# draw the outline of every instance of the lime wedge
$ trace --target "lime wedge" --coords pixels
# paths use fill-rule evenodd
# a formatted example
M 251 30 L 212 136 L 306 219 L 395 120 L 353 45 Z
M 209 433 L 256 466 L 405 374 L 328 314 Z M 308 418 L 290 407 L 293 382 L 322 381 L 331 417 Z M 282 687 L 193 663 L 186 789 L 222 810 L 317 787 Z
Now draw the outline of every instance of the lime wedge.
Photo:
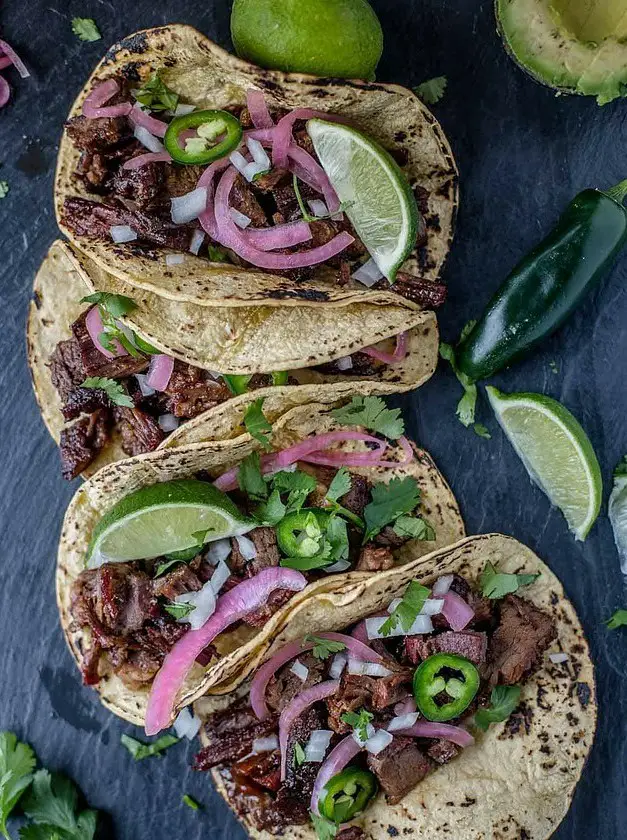
M 418 211 L 414 195 L 404 174 L 388 152 L 376 143 L 353 128 L 312 118 L 306 125 L 320 161 L 357 233 L 380 270 L 390 281 L 394 280 L 398 270 L 416 245 Z
M 143 488 L 125 497 L 106 513 L 95 528 L 87 553 L 87 567 L 94 568 L 108 562 L 123 562 L 140 559 L 149 559 L 191 548 L 195 545 L 245 533 L 255 527 L 226 495 L 207 482 L 195 480 L 180 480 L 158 484 Z
M 591 444 L 582 427 L 570 412 L 554 399 L 534 393 L 503 394 L 493 387 L 487 386 L 486 390 L 497 419 L 528 472 L 532 481 L 537 484 L 563 513 L 572 532 L 579 541 L 585 539 L 600 511 L 602 491 L 602 478 L 599 464 Z
M 627 576 L 627 455 L 614 472 L 614 485 L 609 501 L 609 517 L 613 530 L 616 546 L 619 554 L 622 573 Z

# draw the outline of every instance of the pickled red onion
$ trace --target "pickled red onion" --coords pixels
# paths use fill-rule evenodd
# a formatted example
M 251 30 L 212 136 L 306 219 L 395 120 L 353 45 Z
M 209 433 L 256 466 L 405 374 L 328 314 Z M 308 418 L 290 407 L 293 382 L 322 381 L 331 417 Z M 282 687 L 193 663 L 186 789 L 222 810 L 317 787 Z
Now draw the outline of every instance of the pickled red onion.
M 97 350 L 104 356 L 109 359 L 121 356 L 129 355 L 117 339 L 112 342 L 116 350 L 115 354 L 108 350 L 100 344 L 100 337 L 104 332 L 104 327 L 100 311 L 98 306 L 93 306 L 89 311 L 85 320 L 85 325 L 92 341 Z
M 312 236 L 311 228 L 307 222 L 301 220 L 266 228 L 250 228 L 241 234 L 252 246 L 263 251 L 268 251 L 295 246 L 311 240 Z
M 129 103 L 123 103 L 116 105 L 103 107 L 120 89 L 119 85 L 115 79 L 110 79 L 96 86 L 90 93 L 84 101 L 82 111 L 83 115 L 89 119 L 109 117 L 128 116 L 132 110 L 132 105 Z
M 170 356 L 164 354 L 152 355 L 146 379 L 146 384 L 156 391 L 165 391 L 170 380 L 174 367 L 174 359 Z
M 458 632 L 464 629 L 474 617 L 474 610 L 468 605 L 466 601 L 453 591 L 449 590 L 444 596 L 444 604 L 442 609 L 442 613 L 449 624 L 452 630 Z
M 419 738 L 440 738 L 451 742 L 461 747 L 466 747 L 474 744 L 474 737 L 464 728 L 448 724 L 424 721 L 420 721 L 408 728 L 394 733 L 397 735 L 411 736 Z
M 294 145 L 288 149 L 289 166 L 290 170 L 306 183 L 323 194 L 329 213 L 334 214 L 340 210 L 340 201 L 326 173 L 320 164 L 306 151 L 298 146 Z
M 274 134 L 273 157 L 273 163 L 275 167 L 286 170 L 288 161 L 288 149 L 293 139 L 292 135 L 293 127 L 296 121 L 301 120 L 307 120 L 315 118 L 335 122 L 342 122 L 341 118 L 335 115 L 311 109 L 304 108 L 296 109 L 278 121 Z
M 3 53 L 15 67 L 22 78 L 28 78 L 30 74 L 27 68 L 14 49 L 4 40 L 0 39 L 0 53 Z
M 8 83 L 4 78 L 5 77 L 0 76 L 0 108 L 5 106 L 9 100 L 10 96 L 10 87 Z
M 124 163 L 122 168 L 128 170 L 134 170 L 142 167 L 150 163 L 159 162 L 165 162 L 172 163 L 172 158 L 168 152 L 146 152 L 130 159 Z
M 134 124 L 144 127 L 152 134 L 160 138 L 164 137 L 168 126 L 162 121 L 157 119 L 146 113 L 136 106 L 133 106 L 128 114 L 129 117 Z
M 199 221 L 202 227 L 212 240 L 218 241 L 218 230 L 215 218 L 214 199 L 215 194 L 214 179 L 216 175 L 230 166 L 229 158 L 224 158 L 213 163 L 204 170 L 197 183 L 197 188 L 204 187 L 207 191 L 207 199 L 206 208 L 204 212 L 200 214 Z
M 310 809 L 314 814 L 318 814 L 318 805 L 321 794 L 324 788 L 331 778 L 341 772 L 344 768 L 362 749 L 351 734 L 346 737 L 335 747 L 321 766 L 316 779 L 311 799 Z
M 253 611 L 265 605 L 270 594 L 278 589 L 301 591 L 307 584 L 306 578 L 298 571 L 280 567 L 273 567 L 263 570 L 253 577 L 240 583 L 219 598 L 216 610 L 201 629 L 189 631 L 176 643 L 166 656 L 161 668 L 153 680 L 146 712 L 145 730 L 147 735 L 154 735 L 170 725 L 173 717 L 176 697 L 197 657 L 221 632 Z
M 13 65 L 13 63 L 9 57 L 5 56 L 0 56 L 0 71 L 1 69 L 5 69 L 8 67 Z
M 279 745 L 281 753 L 281 780 L 285 780 L 287 767 L 287 750 L 290 731 L 296 719 L 307 709 L 315 703 L 336 694 L 340 686 L 339 680 L 329 680 L 317 684 L 299 693 L 284 707 L 279 720 Z
M 392 354 L 379 350 L 374 347 L 369 347 L 363 348 L 360 352 L 387 364 L 392 364 L 397 363 L 405 359 L 407 355 L 408 337 L 407 332 L 402 332 L 396 336 L 396 347 Z
M 247 106 L 252 122 L 256 129 L 267 129 L 273 127 L 274 123 L 270 114 L 263 92 L 258 90 L 250 89 L 247 92 Z

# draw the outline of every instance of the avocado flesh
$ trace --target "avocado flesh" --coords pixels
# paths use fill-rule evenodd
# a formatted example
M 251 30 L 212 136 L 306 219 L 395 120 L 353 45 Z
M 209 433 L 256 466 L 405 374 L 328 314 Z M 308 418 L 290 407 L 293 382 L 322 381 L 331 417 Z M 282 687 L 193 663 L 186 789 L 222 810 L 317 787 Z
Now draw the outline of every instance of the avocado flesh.
M 627 0 L 514 0 L 495 0 L 497 20 L 504 42 L 516 61 L 537 80 L 562 91 L 596 96 L 600 105 L 627 94 Z

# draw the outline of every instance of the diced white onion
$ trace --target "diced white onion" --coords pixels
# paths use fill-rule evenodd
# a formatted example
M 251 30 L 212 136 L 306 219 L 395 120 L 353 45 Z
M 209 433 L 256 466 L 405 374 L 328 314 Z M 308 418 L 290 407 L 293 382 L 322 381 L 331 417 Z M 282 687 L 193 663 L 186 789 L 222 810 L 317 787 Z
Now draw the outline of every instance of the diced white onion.
M 381 664 L 362 661 L 349 656 L 348 661 L 348 673 L 355 675 L 362 675 L 378 677 L 383 677 L 391 675 L 391 671 Z
M 381 634 L 381 628 L 387 619 L 383 618 L 372 618 L 366 619 L 366 629 L 369 640 L 393 637 L 426 634 L 433 632 L 433 625 L 429 616 L 425 615 L 418 615 L 412 626 L 406 632 L 398 622 L 388 635 Z
M 376 732 L 375 728 L 372 724 L 368 724 L 366 728 L 366 734 L 367 736 L 365 740 L 361 739 L 356 731 L 353 731 L 352 736 L 355 741 L 359 746 L 364 747 L 369 739 L 373 737 Z
M 175 720 L 173 726 L 176 733 L 177 737 L 192 740 L 199 732 L 201 725 L 201 721 L 197 716 L 193 715 L 188 707 L 184 707 Z
M 393 736 L 387 731 L 383 729 L 380 729 L 376 731 L 375 735 L 368 739 L 365 745 L 367 751 L 372 754 L 376 755 L 383 751 L 393 740 Z
M 251 223 L 252 219 L 234 208 L 230 208 L 230 213 L 231 217 L 237 226 L 242 229 L 246 229 Z
M 253 741 L 252 750 L 254 754 L 260 754 L 260 753 L 273 751 L 279 748 L 279 743 L 278 736 L 274 735 L 256 739 Z
M 248 537 L 239 535 L 235 537 L 238 544 L 239 550 L 243 558 L 248 561 L 257 558 L 257 550 L 254 542 Z
M 353 367 L 353 361 L 351 356 L 346 356 L 340 358 L 336 360 L 336 365 L 338 369 L 342 371 L 352 369 Z
M 143 374 L 135 374 L 141 392 L 143 397 L 151 396 L 155 394 L 155 390 L 146 384 L 147 375 Z
M 175 117 L 176 116 L 184 116 L 191 113 L 195 110 L 195 106 L 191 104 L 179 103 L 173 113 Z
M 449 591 L 453 581 L 455 575 L 449 574 L 451 575 L 445 575 L 439 578 L 434 585 L 432 589 L 432 594 L 438 596 L 443 596 Z
M 138 238 L 137 234 L 129 225 L 114 225 L 110 227 L 110 232 L 112 239 L 115 243 L 123 243 L 133 241 Z
M 134 131 L 134 135 L 137 140 L 150 151 L 156 153 L 160 153 L 165 152 L 165 147 L 157 137 L 152 134 L 144 127 L 140 125 L 136 125 Z
M 410 728 L 417 722 L 419 715 L 416 711 L 416 713 L 410 713 L 395 717 L 388 723 L 387 730 L 390 732 L 395 732 Z
M 207 189 L 203 187 L 199 187 L 179 197 L 175 197 L 171 199 L 171 215 L 172 221 L 176 224 L 185 224 L 198 218 L 201 213 L 205 210 L 207 202 Z
M 193 630 L 200 629 L 216 610 L 216 598 L 210 580 L 199 591 L 186 593 L 180 595 L 175 598 L 175 604 L 189 604 L 195 607 L 188 615 L 177 620 L 181 623 L 188 623 Z
M 231 544 L 230 539 L 226 538 L 210 542 L 206 558 L 209 563 L 215 566 L 228 558 L 231 553 Z
M 205 232 L 200 229 L 196 229 L 193 234 L 192 237 L 189 250 L 192 254 L 197 255 L 199 252 L 204 240 L 205 236 Z
M 244 175 L 246 167 L 248 166 L 249 162 L 239 151 L 234 151 L 229 158 L 230 161 L 237 170 L 243 175 Z
M 305 747 L 305 761 L 319 763 L 323 761 L 333 735 L 333 732 L 329 730 L 314 730 L 311 735 Z
M 371 259 L 354 272 L 352 276 L 353 278 L 369 288 L 384 277 L 383 273 L 380 270 L 373 258 Z
M 566 653 L 550 653 L 549 656 L 550 661 L 556 664 L 563 664 L 569 660 L 569 655 Z
M 184 263 L 185 257 L 183 254 L 167 254 L 165 259 L 166 265 L 171 266 Z
M 420 615 L 433 616 L 437 615 L 441 613 L 444 605 L 444 599 L 426 599 L 420 612 Z
M 256 176 L 269 171 L 269 167 L 267 167 L 260 163 L 253 161 L 246 166 L 243 173 L 242 173 L 244 177 L 248 182 L 252 182 Z
M 263 164 L 266 169 L 271 169 L 271 163 L 268 155 L 260 141 L 249 137 L 246 142 L 254 161 L 258 164 Z
M 398 606 L 402 603 L 402 599 L 400 598 L 395 598 L 389 605 L 387 609 L 388 614 L 392 614 Z
M 339 573 L 345 571 L 351 567 L 351 562 L 347 559 L 340 559 L 333 564 L 325 567 L 321 570 L 327 573 Z
M 297 659 L 296 659 L 289 670 L 296 675 L 304 683 L 309 674 L 309 669 L 304 665 Z
M 347 664 L 347 655 L 338 652 L 333 659 L 329 671 L 329 676 L 334 680 L 338 680 Z
M 178 428 L 180 423 L 179 419 L 172 414 L 168 413 L 158 417 L 158 423 L 161 429 L 166 433 L 172 432 Z
M 210 581 L 212 588 L 216 597 L 230 576 L 231 572 L 224 560 L 220 560 L 217 564 Z
M 314 199 L 307 202 L 310 209 L 313 215 L 317 217 L 322 217 L 327 216 L 329 212 L 326 203 L 320 199 Z

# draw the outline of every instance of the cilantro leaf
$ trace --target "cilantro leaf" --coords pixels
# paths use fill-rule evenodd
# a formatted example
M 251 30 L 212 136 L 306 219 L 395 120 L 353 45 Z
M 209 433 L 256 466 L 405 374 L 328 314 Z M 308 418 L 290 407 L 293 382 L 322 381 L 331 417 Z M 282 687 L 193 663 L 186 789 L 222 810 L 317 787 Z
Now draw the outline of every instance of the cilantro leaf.
M 488 440 L 491 439 L 491 435 L 489 431 L 485 425 L 480 423 L 474 423 L 473 430 L 478 436 Z
M 174 566 L 184 561 L 180 559 L 172 559 L 168 561 L 157 566 L 154 575 L 155 579 L 160 577 L 167 571 Z
M 310 817 L 314 827 L 318 840 L 332 840 L 336 836 L 338 829 L 338 825 L 324 817 L 319 815 L 312 811 L 310 811 Z
M 185 618 L 191 614 L 196 609 L 195 605 L 188 603 L 172 603 L 164 606 L 164 610 L 170 615 L 176 619 L 180 619 Z
M 99 389 L 105 391 L 110 401 L 116 405 L 131 408 L 134 406 L 134 402 L 121 383 L 109 378 L 93 377 L 89 377 L 82 383 L 80 387 L 88 389 Z
M 292 472 L 286 471 L 281 471 L 271 476 L 270 479 L 274 488 L 279 490 L 280 493 L 287 492 L 288 496 L 286 501 L 287 513 L 299 511 L 302 507 L 310 493 L 316 489 L 317 483 L 314 477 L 298 469 Z
M 103 332 L 98 336 L 98 340 L 102 347 L 111 352 L 116 353 L 115 341 L 119 342 L 129 355 L 135 358 L 141 358 L 142 355 L 121 327 L 117 320 L 135 309 L 137 305 L 134 300 L 126 296 L 103 292 L 97 292 L 83 298 L 79 301 L 97 304 L 103 325 Z
M 305 751 L 302 746 L 299 742 L 295 742 L 293 748 L 293 762 L 295 767 L 301 766 L 305 761 L 306 756 Z
M 208 257 L 210 261 L 214 263 L 219 262 L 229 262 L 229 258 L 226 250 L 218 246 L 215 246 L 210 244 L 207 249 L 208 251 Z
M 275 526 L 285 517 L 287 510 L 286 505 L 282 502 L 278 488 L 274 488 L 267 501 L 260 504 L 254 512 L 255 519 L 264 525 L 271 526 Z
M 481 708 L 475 713 L 474 720 L 475 725 L 483 731 L 487 731 L 491 723 L 501 722 L 507 720 L 511 714 L 519 704 L 520 700 L 521 690 L 520 686 L 496 686 L 491 693 L 491 705 L 487 708 Z
M 14 733 L 8 731 L 0 732 L 0 833 L 9 840 L 6 825 L 7 819 L 13 809 L 24 792 L 32 782 L 36 760 L 34 752 L 29 745 L 19 741 Z
M 424 102 L 431 105 L 437 103 L 443 98 L 447 85 L 447 77 L 443 76 L 439 76 L 430 79 L 417 86 L 413 89 L 417 96 Z
M 408 586 L 400 602 L 395 608 L 388 618 L 380 627 L 380 632 L 386 637 L 400 624 L 401 628 L 406 632 L 410 629 L 423 607 L 425 602 L 430 594 L 430 590 L 424 586 L 415 581 L 411 581 Z
M 4 199 L 8 194 L 10 189 L 9 184 L 6 180 L 0 180 L 0 199 Z
M 189 794 L 185 794 L 182 798 L 182 802 L 186 805 L 193 810 L 198 811 L 201 807 L 199 803 Z
M 94 20 L 90 18 L 82 18 L 76 17 L 72 19 L 72 31 L 81 41 L 90 42 L 94 42 L 100 40 L 102 36 Z
M 378 433 L 392 440 L 396 440 L 404 434 L 404 423 L 401 417 L 400 409 L 388 409 L 385 403 L 380 397 L 368 396 L 355 396 L 348 405 L 332 410 L 331 414 L 337 421 L 343 425 L 361 426 L 367 429 Z
M 92 294 L 84 297 L 79 302 L 86 303 L 96 304 L 108 314 L 115 318 L 119 318 L 130 313 L 137 308 L 137 303 L 131 298 L 124 295 L 120 295 L 106 292 L 96 292 Z
M 146 743 L 133 738 L 123 733 L 120 740 L 123 746 L 130 752 L 134 759 L 138 761 L 153 756 L 157 756 L 170 747 L 178 743 L 180 739 L 172 735 L 167 734 L 162 736 L 155 741 L 150 743 Z
M 135 98 L 143 105 L 149 107 L 151 111 L 163 111 L 167 110 L 174 111 L 179 103 L 179 95 L 168 88 L 157 73 L 153 73 L 151 77 L 135 94 Z
M 303 643 L 313 643 L 314 645 L 312 652 L 315 658 L 322 660 L 328 659 L 331 655 L 345 650 L 346 646 L 344 643 L 309 634 L 303 638 Z
M 463 425 L 469 427 L 475 423 L 476 402 L 478 393 L 476 384 L 473 383 L 469 377 L 458 369 L 456 361 L 455 349 L 449 344 L 441 342 L 439 349 L 440 357 L 450 363 L 453 371 L 458 380 L 464 389 L 464 394 L 458 404 L 456 413 Z M 470 321 L 463 327 L 460 337 L 460 342 L 466 338 L 475 326 L 476 321 Z
M 621 461 L 617 465 L 615 469 L 613 474 L 615 478 L 618 477 L 627 476 L 627 455 L 625 455 Z
M 263 448 L 267 450 L 271 449 L 270 442 L 268 434 L 272 435 L 272 425 L 267 419 L 262 410 L 264 399 L 260 398 L 251 403 L 246 410 L 244 416 L 244 424 L 249 434 L 262 444 Z
M 366 527 L 363 543 L 367 542 L 379 533 L 384 527 L 404 514 L 411 513 L 417 506 L 420 500 L 421 492 L 415 479 L 409 476 L 402 478 L 393 478 L 388 484 L 382 483 L 375 484 L 372 490 L 372 499 L 364 510 L 364 516 Z
M 607 627 L 612 630 L 627 626 L 627 609 L 618 609 L 606 622 Z
M 341 518 L 332 515 L 327 523 L 324 533 L 315 538 L 319 541 L 319 548 L 314 555 L 307 557 L 289 557 L 280 561 L 280 566 L 304 571 L 324 567 L 348 558 L 349 550 L 348 532 L 346 522 Z M 319 529 L 319 524 L 314 514 L 310 513 L 307 519 Z
M 516 592 L 520 587 L 532 584 L 540 575 L 540 573 L 530 574 L 511 574 L 498 572 L 497 568 L 492 563 L 488 561 L 484 570 L 481 575 L 480 582 L 483 596 L 492 599 L 499 599 L 508 594 Z
M 401 537 L 408 537 L 425 541 L 432 541 L 436 539 L 435 529 L 420 517 L 400 516 L 393 525 L 394 532 Z
M 374 718 L 373 714 L 362 708 L 357 712 L 344 712 L 340 717 L 343 722 L 352 727 L 357 736 L 362 742 L 368 740 L 368 728 Z
M 78 811 L 78 792 L 72 781 L 60 774 L 52 774 L 46 770 L 40 770 L 35 773 L 31 789 L 23 800 L 23 809 L 28 818 L 37 825 L 48 829 L 48 839 L 56 832 L 66 840 L 92 840 L 96 831 L 97 815 L 94 810 Z M 37 833 L 31 832 L 26 837 L 36 837 Z
M 337 502 L 338 500 L 349 492 L 352 486 L 352 480 L 350 475 L 346 469 L 343 466 L 335 475 L 326 493 L 326 499 L 331 502 Z
M 265 500 L 268 496 L 268 487 L 262 476 L 260 464 L 260 457 L 258 452 L 253 452 L 244 458 L 240 463 L 238 471 L 238 484 L 241 490 L 254 500 Z

